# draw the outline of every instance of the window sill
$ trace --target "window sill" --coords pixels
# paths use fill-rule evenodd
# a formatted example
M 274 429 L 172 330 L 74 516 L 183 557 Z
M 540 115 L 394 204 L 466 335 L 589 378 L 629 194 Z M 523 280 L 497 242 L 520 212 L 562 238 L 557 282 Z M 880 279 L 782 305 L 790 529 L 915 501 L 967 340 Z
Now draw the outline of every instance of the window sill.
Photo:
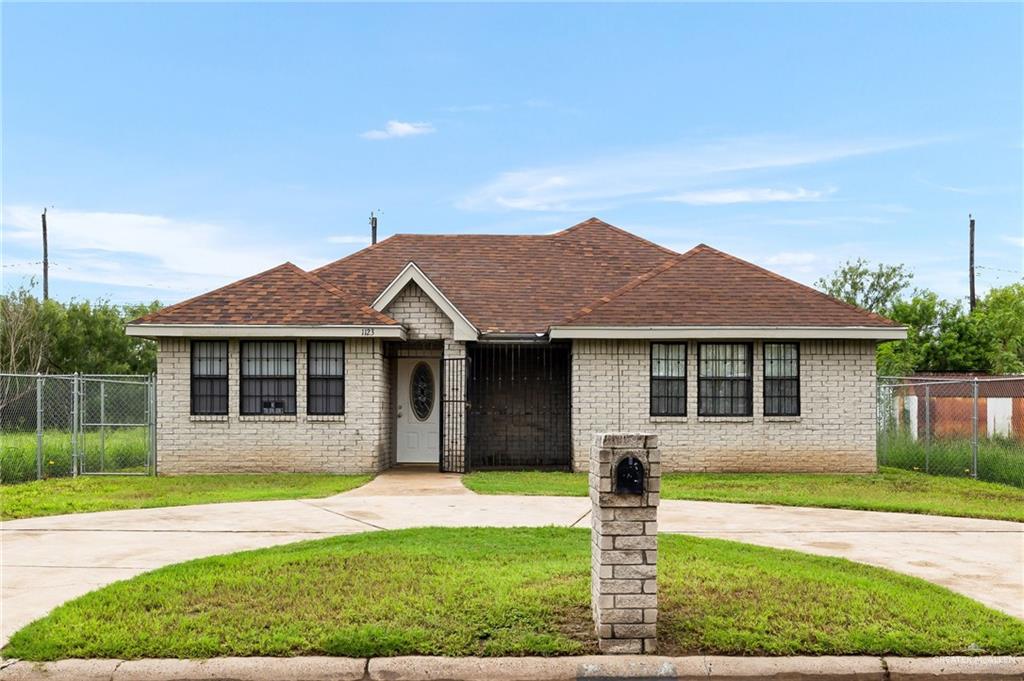
M 754 419 L 752 416 L 698 416 L 698 422 L 705 423 L 752 423 Z
M 226 422 L 229 420 L 229 416 L 225 414 L 222 415 L 210 414 L 199 415 L 193 414 L 189 416 L 190 422 Z
M 649 422 L 654 423 L 686 423 L 688 420 L 688 416 L 682 415 L 673 416 L 671 415 L 651 415 L 649 418 Z
M 789 422 L 801 422 L 801 415 L 793 415 L 791 416 L 765 416 L 764 421 L 769 423 L 774 422 L 782 423 Z
M 325 415 L 313 415 L 307 414 L 305 418 L 306 422 L 345 422 L 345 414 Z
M 289 415 L 269 414 L 262 414 L 258 415 L 239 415 L 239 421 L 246 422 L 255 422 L 259 421 L 276 422 L 293 422 L 297 420 L 297 416 L 293 414 Z

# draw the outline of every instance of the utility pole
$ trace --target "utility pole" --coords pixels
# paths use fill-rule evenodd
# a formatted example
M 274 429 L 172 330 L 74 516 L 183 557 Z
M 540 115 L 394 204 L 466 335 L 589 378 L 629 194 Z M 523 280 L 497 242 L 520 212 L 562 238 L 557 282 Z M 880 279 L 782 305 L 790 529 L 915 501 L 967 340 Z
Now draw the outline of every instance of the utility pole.
M 41 215 L 42 227 L 43 259 L 43 301 L 48 300 L 48 250 L 47 227 L 47 211 L 45 207 Z
M 975 219 L 969 213 L 969 284 L 970 288 L 969 295 L 969 310 L 973 312 L 976 305 L 975 272 Z
M 372 210 L 371 212 L 369 221 L 371 228 L 371 245 L 376 244 L 377 242 L 377 233 L 378 219 Z

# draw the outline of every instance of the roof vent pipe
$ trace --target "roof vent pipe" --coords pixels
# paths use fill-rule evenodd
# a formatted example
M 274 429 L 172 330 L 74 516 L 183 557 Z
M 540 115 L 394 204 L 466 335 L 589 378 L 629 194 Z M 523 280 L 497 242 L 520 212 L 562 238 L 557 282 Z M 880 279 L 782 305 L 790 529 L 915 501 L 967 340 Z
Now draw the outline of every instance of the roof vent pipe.
M 369 221 L 371 229 L 371 245 L 377 244 L 377 231 L 378 219 L 376 215 L 371 210 Z

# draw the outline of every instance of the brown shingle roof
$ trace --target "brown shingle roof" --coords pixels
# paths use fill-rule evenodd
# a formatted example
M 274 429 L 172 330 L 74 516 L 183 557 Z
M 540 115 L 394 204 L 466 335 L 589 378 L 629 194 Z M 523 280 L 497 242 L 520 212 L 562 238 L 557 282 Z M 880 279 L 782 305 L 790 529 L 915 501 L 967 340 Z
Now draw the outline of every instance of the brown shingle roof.
M 396 324 L 395 320 L 369 307 L 408 263 L 414 262 L 481 333 L 544 333 L 553 325 L 610 326 L 819 326 L 894 327 L 895 323 L 702 244 L 681 255 L 594 218 L 551 235 L 430 235 L 400 234 L 308 273 L 289 263 L 137 319 L 132 324 L 251 324 L 255 325 Z
M 373 309 L 331 284 L 299 268 L 289 261 L 274 268 L 136 319 L 130 324 L 295 325 L 363 325 L 398 324 L 395 320 Z
M 826 327 L 898 327 L 895 322 L 835 299 L 823 293 L 703 244 L 696 247 L 635 278 L 615 291 L 582 307 L 562 321 L 561 325 L 578 326 L 793 326 Z
M 551 235 L 434 235 L 400 234 L 314 271 L 316 275 L 371 303 L 410 261 L 414 262 L 481 332 L 540 333 L 579 308 L 678 254 L 594 218 Z

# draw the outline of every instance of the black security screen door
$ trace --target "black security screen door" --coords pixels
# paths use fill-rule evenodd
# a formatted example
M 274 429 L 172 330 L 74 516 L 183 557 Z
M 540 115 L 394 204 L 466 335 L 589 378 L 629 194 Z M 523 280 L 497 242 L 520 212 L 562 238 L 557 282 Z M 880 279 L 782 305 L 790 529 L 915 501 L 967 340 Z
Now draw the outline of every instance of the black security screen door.
M 569 469 L 571 465 L 570 411 L 570 354 L 568 345 L 552 344 L 476 344 L 469 347 L 467 450 L 471 469 Z

